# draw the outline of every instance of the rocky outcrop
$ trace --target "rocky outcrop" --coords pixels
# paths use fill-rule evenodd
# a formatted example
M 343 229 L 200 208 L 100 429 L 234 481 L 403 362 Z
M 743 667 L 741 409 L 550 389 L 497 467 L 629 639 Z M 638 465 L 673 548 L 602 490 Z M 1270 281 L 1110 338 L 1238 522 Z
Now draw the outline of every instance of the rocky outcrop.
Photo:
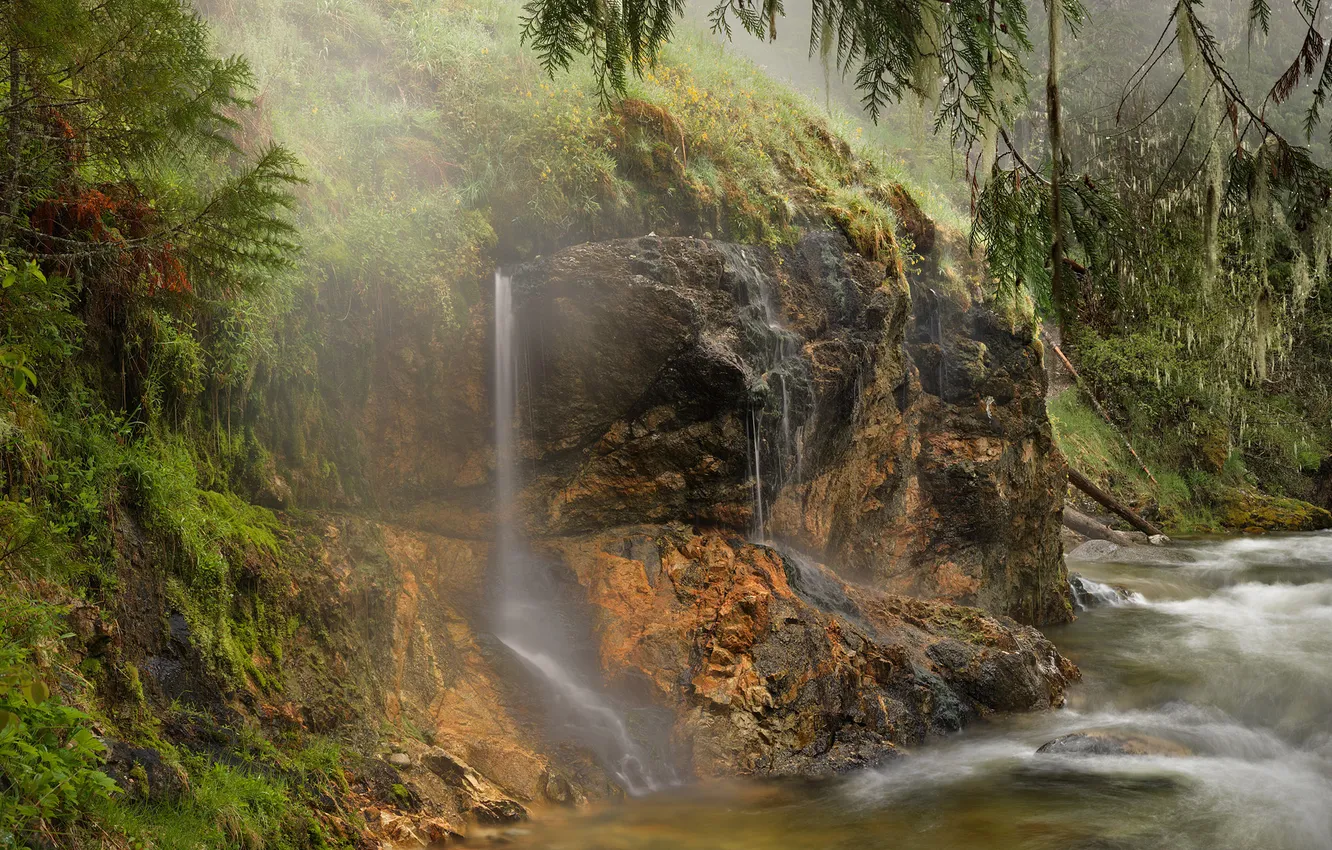
M 1065 687 L 1078 673 L 1037 630 L 971 608 L 898 596 L 848 584 L 822 565 L 728 533 L 671 524 L 627 526 L 589 534 L 551 536 L 536 543 L 543 567 L 568 578 L 558 590 L 581 604 L 589 621 L 582 625 L 611 699 L 636 727 L 661 727 L 652 756 L 679 776 L 820 775 L 883 762 L 904 746 L 958 730 L 968 723 L 997 713 L 1048 709 L 1062 704 Z M 383 760 L 424 801 L 419 818 L 442 820 L 461 835 L 473 824 L 521 819 L 526 808 L 614 796 L 619 791 L 588 755 L 549 736 L 531 684 L 504 649 L 487 639 L 489 612 L 481 587 L 489 552 L 475 543 L 346 518 L 331 518 L 320 530 L 318 574 L 302 577 L 311 600 L 337 592 L 345 605 L 323 614 L 324 639 L 341 649 L 332 656 L 309 652 L 314 636 L 303 630 L 287 664 L 282 704 L 266 709 L 327 735 L 359 717 L 383 717 L 421 733 L 395 743 Z
M 1094 731 L 1071 733 L 1057 738 L 1039 747 L 1036 753 L 1051 755 L 1090 756 L 1186 756 L 1192 754 L 1187 748 L 1175 742 L 1151 736 L 1125 732 L 1098 730 Z
M 550 542 L 561 560 L 576 573 L 597 613 L 601 663 L 612 683 L 645 691 L 654 704 L 672 706 L 687 773 L 706 776 L 742 774 L 821 774 L 877 763 L 891 757 L 898 746 L 960 729 L 967 722 L 999 712 L 1041 710 L 1062 704 L 1064 686 L 1077 673 L 1037 631 L 966 608 L 894 596 L 847 585 L 820 565 L 733 536 L 678 527 L 658 537 L 658 528 L 633 528 Z
M 1031 623 L 1060 622 L 1069 616 L 1059 552 L 1060 463 L 1044 413 L 1041 353 L 1030 326 L 969 301 L 969 295 L 940 296 L 932 285 L 960 287 L 937 270 L 917 276 L 915 298 L 900 269 L 868 261 L 850 250 L 842 236 L 812 232 L 792 248 L 777 251 L 687 238 L 648 238 L 579 245 L 517 270 L 514 279 L 522 384 L 519 394 L 523 462 L 529 475 L 521 513 L 529 536 L 580 534 L 616 525 L 678 521 L 754 531 L 762 509 L 765 532 L 787 540 L 851 578 L 897 592 L 972 604 Z M 484 538 L 490 534 L 493 466 L 487 421 L 488 311 L 478 307 L 461 347 L 444 353 L 450 368 L 442 374 L 404 341 L 398 368 L 388 369 L 367 406 L 367 443 L 376 490 L 401 522 L 450 536 Z
M 515 270 L 513 286 L 519 362 L 518 427 L 521 486 L 515 520 L 574 621 L 570 628 L 635 733 L 651 728 L 652 756 L 686 776 L 822 774 L 882 761 L 902 747 L 995 713 L 1057 707 L 1075 670 L 1028 623 L 1059 622 L 1070 617 L 1058 535 L 1062 482 L 1044 411 L 1041 354 L 1030 327 L 970 300 L 937 267 L 910 283 L 900 267 L 861 258 L 837 233 L 810 233 L 789 249 L 766 249 L 685 238 L 647 238 L 576 246 Z M 615 794 L 614 784 L 584 751 L 545 728 L 523 665 L 490 637 L 486 576 L 497 522 L 489 414 L 490 312 L 481 304 L 458 344 L 432 348 L 405 334 L 373 384 L 360 429 L 382 523 L 331 517 L 320 545 L 330 595 L 353 603 L 311 619 L 343 618 L 348 638 L 339 673 L 293 664 L 285 692 L 314 727 L 357 712 L 424 729 L 428 742 L 397 741 L 402 774 L 438 805 L 429 814 L 459 832 L 465 822 L 537 805 Z
M 523 460 L 530 475 L 521 511 L 528 535 L 575 534 L 627 523 L 682 521 L 753 530 L 762 507 L 764 528 L 853 578 L 894 591 L 976 605 L 1034 624 L 1068 619 L 1058 540 L 1062 469 L 1044 412 L 1041 352 L 1031 327 L 971 301 L 962 284 L 934 268 L 908 281 L 900 269 L 860 258 L 838 234 L 819 231 L 790 249 L 772 250 L 687 238 L 648 238 L 576 246 L 516 270 L 514 289 L 522 372 L 519 396 Z M 489 309 L 476 308 L 462 342 L 446 350 L 414 348 L 409 335 L 373 383 L 362 429 L 373 488 L 402 522 L 449 536 L 484 538 L 490 535 L 493 467 L 488 420 Z
M 973 604 L 1035 624 L 1068 619 L 1058 541 L 1061 466 L 1044 416 L 1041 359 L 1029 327 L 1013 326 L 982 306 L 960 307 L 936 297 L 934 319 L 911 314 L 911 295 L 901 273 L 853 254 L 839 235 L 818 232 L 782 253 L 691 239 L 647 239 L 579 246 L 524 269 L 515 279 L 518 320 L 528 372 L 521 392 L 525 459 L 534 473 L 523 497 L 529 536 L 574 534 L 627 523 L 677 521 L 763 531 L 786 540 L 852 578 L 896 592 Z M 485 522 L 441 499 L 420 514 L 435 530 L 453 533 Z M 922 326 L 938 328 L 938 344 L 921 341 Z

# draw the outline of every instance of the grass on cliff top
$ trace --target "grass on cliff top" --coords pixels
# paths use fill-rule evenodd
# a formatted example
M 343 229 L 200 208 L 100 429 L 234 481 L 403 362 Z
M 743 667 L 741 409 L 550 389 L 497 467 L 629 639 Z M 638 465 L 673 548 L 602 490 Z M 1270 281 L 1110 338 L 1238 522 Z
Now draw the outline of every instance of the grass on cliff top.
M 520 41 L 518 5 L 502 0 L 423 2 L 355 0 L 212 0 L 205 8 L 224 50 L 245 53 L 256 70 L 262 114 L 249 130 L 257 139 L 271 135 L 294 149 L 306 165 L 302 226 L 311 278 L 339 282 L 361 295 L 386 288 L 404 302 L 456 321 L 495 265 L 582 240 L 646 233 L 685 233 L 772 244 L 788 241 L 801 221 L 840 226 L 866 254 L 892 253 L 895 221 L 888 195 L 907 176 L 901 163 L 860 141 L 861 131 L 846 117 L 828 120 L 815 105 L 696 32 L 682 33 L 653 72 L 632 84 L 627 98 L 603 110 L 585 62 L 550 80 Z

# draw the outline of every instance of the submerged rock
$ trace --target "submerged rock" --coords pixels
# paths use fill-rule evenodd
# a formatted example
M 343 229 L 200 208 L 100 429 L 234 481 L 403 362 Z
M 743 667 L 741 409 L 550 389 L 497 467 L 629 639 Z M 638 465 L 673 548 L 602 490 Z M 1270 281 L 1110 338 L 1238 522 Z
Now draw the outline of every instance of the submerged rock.
M 1172 549 L 1167 546 L 1145 545 L 1120 545 L 1104 540 L 1088 540 L 1066 554 L 1066 558 L 1070 564 L 1082 562 L 1087 563 L 1154 564 L 1166 565 L 1193 563 L 1194 558 L 1185 551 Z
M 1192 754 L 1189 749 L 1175 742 L 1155 737 L 1124 732 L 1100 731 L 1089 731 L 1068 734 L 1055 739 L 1038 748 L 1037 753 L 1065 755 L 1135 755 L 1184 756 Z

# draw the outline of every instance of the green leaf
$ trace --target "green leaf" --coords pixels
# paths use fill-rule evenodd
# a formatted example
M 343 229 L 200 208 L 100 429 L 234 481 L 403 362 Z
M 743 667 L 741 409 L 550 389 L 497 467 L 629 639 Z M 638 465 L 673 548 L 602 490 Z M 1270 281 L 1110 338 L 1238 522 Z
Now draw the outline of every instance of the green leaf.
M 11 728 L 17 728 L 21 723 L 21 719 L 16 713 L 5 710 L 0 710 L 0 730 L 5 730 Z
M 25 686 L 24 691 L 25 694 L 33 704 L 39 704 L 45 702 L 50 696 L 50 692 L 49 687 L 43 682 L 39 681 L 35 681 Z

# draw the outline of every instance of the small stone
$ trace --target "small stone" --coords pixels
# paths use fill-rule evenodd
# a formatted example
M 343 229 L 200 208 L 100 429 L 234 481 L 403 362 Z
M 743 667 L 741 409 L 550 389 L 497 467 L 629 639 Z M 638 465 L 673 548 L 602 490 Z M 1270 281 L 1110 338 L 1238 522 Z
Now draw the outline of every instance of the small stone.
M 399 752 L 394 752 L 388 756 L 387 760 L 389 764 L 401 770 L 411 769 L 412 763 L 410 756 L 405 753 Z
M 433 843 L 441 843 L 461 840 L 464 836 L 460 830 L 455 828 L 450 822 L 442 818 L 432 818 L 421 822 L 421 831 L 426 839 Z
M 419 844 L 423 843 L 414 829 L 410 819 L 403 816 L 396 816 L 386 812 L 380 812 L 380 825 L 385 835 L 397 842 L 413 842 Z
M 575 800 L 575 792 L 568 780 L 563 777 L 550 772 L 546 777 L 544 791 L 546 798 L 551 802 L 562 805 L 571 805 Z

